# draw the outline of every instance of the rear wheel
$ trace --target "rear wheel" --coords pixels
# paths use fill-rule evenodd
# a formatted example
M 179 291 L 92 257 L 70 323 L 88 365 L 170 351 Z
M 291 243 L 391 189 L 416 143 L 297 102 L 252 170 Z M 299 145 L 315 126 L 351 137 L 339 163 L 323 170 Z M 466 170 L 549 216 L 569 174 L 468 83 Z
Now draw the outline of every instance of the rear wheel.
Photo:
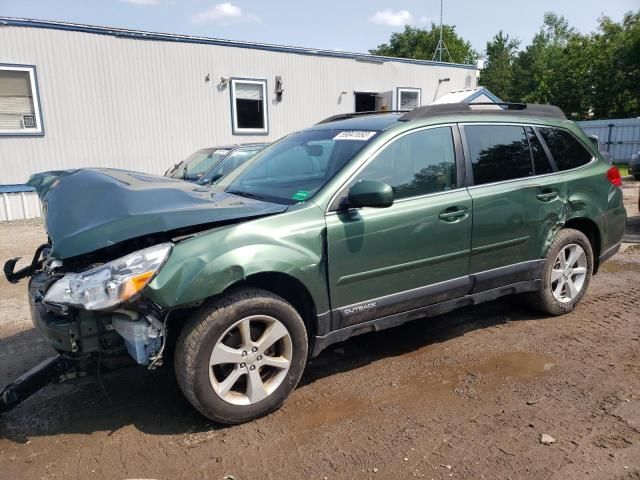
M 545 313 L 553 315 L 560 315 L 572 311 L 586 292 L 592 275 L 593 267 L 593 254 L 590 242 L 582 232 L 572 229 L 563 229 L 558 232 L 548 251 L 542 277 L 542 284 L 540 290 L 527 295 L 529 305 Z
M 307 360 L 308 340 L 304 323 L 297 311 L 283 299 L 267 291 L 255 289 L 244 289 L 204 305 L 184 328 L 179 339 L 175 356 L 176 376 L 181 389 L 192 404 L 205 416 L 221 423 L 233 424 L 248 421 L 270 413 L 278 408 L 297 384 L 303 372 Z

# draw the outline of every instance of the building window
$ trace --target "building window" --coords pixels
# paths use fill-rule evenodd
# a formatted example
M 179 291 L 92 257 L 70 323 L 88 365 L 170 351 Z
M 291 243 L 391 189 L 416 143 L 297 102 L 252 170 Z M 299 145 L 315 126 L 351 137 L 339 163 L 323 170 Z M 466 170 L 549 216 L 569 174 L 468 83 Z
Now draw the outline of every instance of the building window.
M 43 135 L 44 131 L 41 114 L 37 87 L 35 67 L 31 66 L 24 66 L 0 64 L 0 135 Z
M 266 80 L 255 80 L 231 79 L 231 92 L 233 131 L 234 134 L 268 134 L 268 123 L 266 97 Z
M 398 102 L 397 102 L 399 110 L 411 110 L 417 108 L 421 106 L 421 90 L 414 88 L 398 88 Z

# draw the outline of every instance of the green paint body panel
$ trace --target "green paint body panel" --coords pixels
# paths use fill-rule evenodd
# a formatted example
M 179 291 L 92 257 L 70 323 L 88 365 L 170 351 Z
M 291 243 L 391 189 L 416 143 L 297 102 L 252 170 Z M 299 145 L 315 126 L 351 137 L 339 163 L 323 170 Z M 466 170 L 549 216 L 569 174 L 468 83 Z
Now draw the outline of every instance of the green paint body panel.
M 201 300 L 220 293 L 236 283 L 254 274 L 266 272 L 279 272 L 293 277 L 305 286 L 313 299 L 316 311 L 320 314 L 330 310 L 326 285 L 326 264 L 324 260 L 324 212 L 312 202 L 294 206 L 285 213 L 207 231 L 176 244 L 169 258 L 159 273 L 147 288 L 145 294 L 162 307 L 173 307 Z
M 349 305 L 438 282 L 449 280 L 467 275 L 471 237 L 471 198 L 465 188 L 449 192 L 399 201 L 390 207 L 381 209 L 367 208 L 352 211 L 333 213 L 327 216 L 327 227 L 329 266 L 329 283 L 331 290 L 331 297 L 335 307 Z M 457 206 L 469 211 L 464 217 L 451 221 L 444 221 L 438 217 L 443 210 Z

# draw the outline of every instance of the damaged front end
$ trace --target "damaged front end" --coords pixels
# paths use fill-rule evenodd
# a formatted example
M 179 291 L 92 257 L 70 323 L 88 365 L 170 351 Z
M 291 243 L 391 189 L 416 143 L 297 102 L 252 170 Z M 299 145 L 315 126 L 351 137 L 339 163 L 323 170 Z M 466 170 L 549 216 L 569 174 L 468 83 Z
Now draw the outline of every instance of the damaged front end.
M 31 264 L 42 267 L 31 274 L 29 285 L 29 302 L 34 323 L 57 351 L 75 354 L 95 353 L 114 354 L 120 353 L 123 345 L 138 364 L 150 364 L 157 360 L 165 330 L 164 321 L 165 314 L 151 302 L 143 298 L 140 294 L 160 269 L 170 254 L 172 243 L 166 242 L 142 249 L 105 263 L 86 265 L 84 269 L 69 271 L 65 269 L 65 261 L 48 258 L 49 248 L 41 249 L 41 258 Z
M 173 244 L 166 242 L 136 251 L 106 263 L 86 265 L 84 269 L 73 272 L 66 269 L 65 262 L 50 257 L 50 245 L 39 247 L 30 265 L 16 272 L 14 270 L 17 259 L 8 260 L 4 267 L 5 276 L 13 283 L 29 275 L 29 304 L 34 325 L 58 353 L 22 376 L 0 392 L 0 412 L 9 410 L 47 384 L 66 380 L 92 373 L 106 372 L 135 362 L 152 369 L 161 364 L 166 338 L 166 323 L 168 312 L 164 312 L 141 294 L 163 264 L 170 253 Z M 78 261 L 70 262 L 77 269 Z
M 185 182 L 130 171 L 107 169 L 82 169 L 35 174 L 29 182 L 37 191 L 42 204 L 49 243 L 38 248 L 30 264 L 16 272 L 17 259 L 8 260 L 3 267 L 7 281 L 14 283 L 29 276 L 29 300 L 33 322 L 63 359 L 47 365 L 31 377 L 53 381 L 61 377 L 59 372 L 77 360 L 82 367 L 98 359 L 128 357 L 151 369 L 160 364 L 167 337 L 168 308 L 162 309 L 143 293 L 167 260 L 175 244 L 202 232 L 286 211 L 287 206 L 222 192 Z M 8 398 L 21 397 L 6 390 L 0 394 L 0 411 L 9 408 Z M 27 378 L 28 390 L 32 390 L 33 383 Z

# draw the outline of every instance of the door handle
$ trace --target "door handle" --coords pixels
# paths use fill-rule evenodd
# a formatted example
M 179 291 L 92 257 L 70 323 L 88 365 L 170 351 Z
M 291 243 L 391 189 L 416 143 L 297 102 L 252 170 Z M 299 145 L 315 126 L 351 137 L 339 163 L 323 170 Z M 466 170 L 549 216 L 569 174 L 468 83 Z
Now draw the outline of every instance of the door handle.
M 538 199 L 544 202 L 552 200 L 558 197 L 558 192 L 556 191 L 544 191 L 546 192 L 538 193 L 536 196 Z
M 466 216 L 467 214 L 467 208 L 459 208 L 453 207 L 456 209 L 449 209 L 442 211 L 439 215 L 439 219 L 449 222 L 453 221 Z

